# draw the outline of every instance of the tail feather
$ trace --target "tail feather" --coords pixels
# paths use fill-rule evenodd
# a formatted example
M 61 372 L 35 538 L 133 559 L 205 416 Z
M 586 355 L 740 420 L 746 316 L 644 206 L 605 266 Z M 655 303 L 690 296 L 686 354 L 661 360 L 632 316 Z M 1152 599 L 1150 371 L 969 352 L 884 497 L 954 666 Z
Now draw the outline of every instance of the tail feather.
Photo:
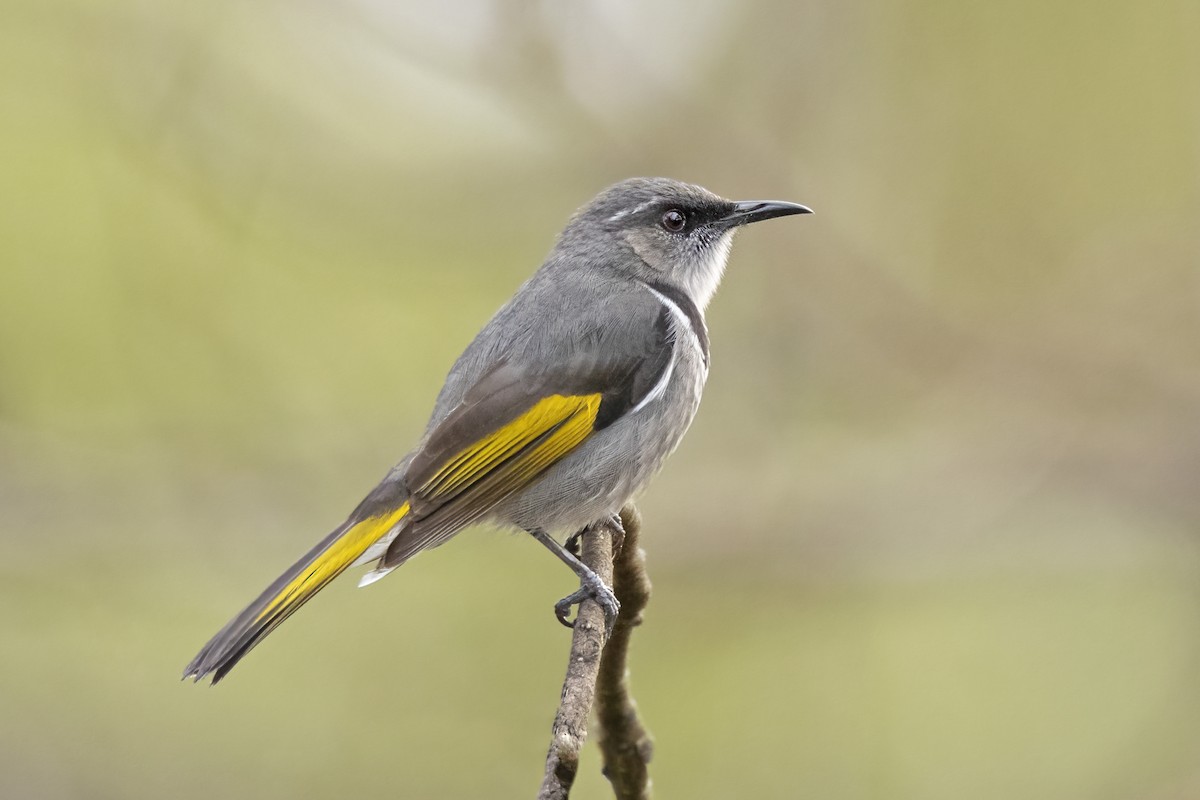
M 367 518 L 349 521 L 334 531 L 269 586 L 259 597 L 232 620 L 208 642 L 186 668 L 183 677 L 198 681 L 211 674 L 214 685 L 248 652 L 320 590 L 403 522 L 410 509 L 409 503 L 405 502 L 397 508 L 381 511 Z

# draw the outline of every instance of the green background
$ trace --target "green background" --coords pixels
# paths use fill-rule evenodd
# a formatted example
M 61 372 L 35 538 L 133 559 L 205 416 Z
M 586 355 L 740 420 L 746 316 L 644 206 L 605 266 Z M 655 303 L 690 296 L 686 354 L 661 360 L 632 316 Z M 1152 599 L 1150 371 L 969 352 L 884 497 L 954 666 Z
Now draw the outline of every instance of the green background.
M 0 797 L 27 798 L 529 797 L 537 786 L 568 647 L 550 606 L 573 587 L 569 573 L 526 537 L 472 529 L 367 591 L 338 581 L 214 689 L 177 682 L 184 664 L 223 622 L 337 522 L 418 436 L 444 372 L 473 334 L 539 262 L 570 212 L 605 185 L 637 173 L 677 176 L 738 199 L 780 198 L 811 204 L 817 216 L 771 222 L 743 233 L 709 317 L 714 369 L 692 433 L 641 503 L 655 594 L 632 654 L 634 690 L 658 744 L 652 772 L 660 798 L 1188 798 L 1200 796 L 1200 116 L 1200 12 L 1194 2 L 590 2 L 35 2 L 7 0 L 0 20 Z M 577 796 L 607 797 L 594 746 L 587 747 Z

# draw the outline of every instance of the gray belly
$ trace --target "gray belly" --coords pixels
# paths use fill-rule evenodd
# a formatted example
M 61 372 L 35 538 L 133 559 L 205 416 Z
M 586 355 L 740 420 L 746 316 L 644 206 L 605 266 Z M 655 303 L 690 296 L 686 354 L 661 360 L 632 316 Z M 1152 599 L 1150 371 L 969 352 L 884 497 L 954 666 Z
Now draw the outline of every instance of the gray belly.
M 689 343 L 677 343 L 677 362 L 664 394 L 639 410 L 619 419 L 608 427 L 595 433 L 528 487 L 502 503 L 489 515 L 497 522 L 526 529 L 537 528 L 554 532 L 573 532 L 616 512 L 627 502 L 643 490 L 681 440 L 695 415 L 707 375 L 707 369 L 698 350 Z

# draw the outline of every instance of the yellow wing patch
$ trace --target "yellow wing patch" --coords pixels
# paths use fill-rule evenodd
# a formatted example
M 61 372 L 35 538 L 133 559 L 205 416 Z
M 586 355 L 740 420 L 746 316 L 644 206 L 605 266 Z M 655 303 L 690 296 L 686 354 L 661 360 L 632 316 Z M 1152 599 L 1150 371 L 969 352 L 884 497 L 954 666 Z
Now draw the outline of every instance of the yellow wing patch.
M 459 452 L 418 489 L 425 496 L 452 495 L 471 485 L 519 453 L 521 458 L 513 465 L 514 477 L 525 483 L 577 446 L 591 433 L 601 400 L 601 393 L 585 395 L 552 395 L 541 400 L 520 416 Z M 543 436 L 547 437 L 523 454 L 524 449 Z
M 286 615 L 301 605 L 348 567 L 371 546 L 403 519 L 409 513 L 410 504 L 406 502 L 394 511 L 367 518 L 353 525 L 310 563 L 272 599 L 268 602 L 256 619 L 260 621 L 267 617 L 279 614 Z

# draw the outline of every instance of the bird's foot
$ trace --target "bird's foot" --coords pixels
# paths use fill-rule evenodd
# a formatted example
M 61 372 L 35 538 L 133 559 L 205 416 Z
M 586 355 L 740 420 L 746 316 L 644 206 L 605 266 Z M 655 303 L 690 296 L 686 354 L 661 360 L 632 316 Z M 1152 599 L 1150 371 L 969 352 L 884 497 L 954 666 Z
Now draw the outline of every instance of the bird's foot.
M 569 619 L 571 607 L 590 599 L 599 605 L 604 615 L 605 623 L 605 642 L 611 634 L 620 610 L 620 604 L 613 592 L 594 571 L 589 569 L 580 575 L 581 585 L 578 590 L 558 601 L 555 605 L 555 614 L 560 623 L 567 627 L 573 628 L 578 618 L 574 620 Z
M 613 556 L 614 560 L 618 557 L 623 547 L 625 536 L 625 531 L 619 514 L 613 514 L 603 522 L 588 526 L 569 536 L 564 545 L 567 551 L 578 557 L 581 555 L 581 540 L 582 536 L 595 528 L 608 524 L 613 532 Z

